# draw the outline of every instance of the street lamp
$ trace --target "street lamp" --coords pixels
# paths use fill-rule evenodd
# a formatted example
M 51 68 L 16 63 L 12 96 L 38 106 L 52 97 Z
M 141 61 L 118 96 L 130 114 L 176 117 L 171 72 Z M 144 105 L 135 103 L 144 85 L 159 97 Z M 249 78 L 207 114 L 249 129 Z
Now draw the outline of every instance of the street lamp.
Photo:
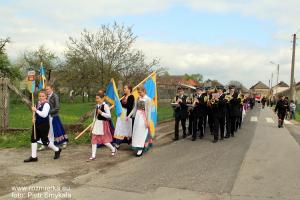
M 272 61 L 270 61 L 270 63 L 277 66 L 277 81 L 276 94 L 277 94 L 278 83 L 279 75 L 279 69 L 280 65 L 275 63 Z

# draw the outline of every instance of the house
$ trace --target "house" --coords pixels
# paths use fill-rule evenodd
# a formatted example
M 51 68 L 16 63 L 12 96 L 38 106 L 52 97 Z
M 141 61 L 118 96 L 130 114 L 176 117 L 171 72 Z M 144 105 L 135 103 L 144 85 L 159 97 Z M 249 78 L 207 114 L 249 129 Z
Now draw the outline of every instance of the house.
M 224 86 L 224 85 L 220 83 L 220 82 L 216 80 L 211 80 L 209 79 L 205 81 L 201 84 L 203 87 L 213 87 L 214 88 L 218 86 Z
M 272 87 L 272 95 L 276 95 L 281 92 L 286 90 L 289 89 L 289 85 L 282 81 L 281 80 L 278 84 Z
M 260 81 L 258 82 L 254 85 L 251 87 L 250 88 L 250 93 L 256 96 L 262 97 L 263 96 L 267 97 L 268 95 L 269 97 L 270 92 L 270 88 L 265 84 L 262 82 Z
M 159 100 L 163 100 L 170 101 L 176 94 L 178 86 L 183 85 L 187 85 L 195 87 L 199 86 L 200 84 L 197 80 L 193 80 L 191 79 L 187 80 L 184 75 L 180 76 L 181 75 L 162 75 L 157 77 L 157 81 L 158 93 Z M 191 89 L 186 87 L 185 86 L 185 90 L 187 94 L 191 93 Z

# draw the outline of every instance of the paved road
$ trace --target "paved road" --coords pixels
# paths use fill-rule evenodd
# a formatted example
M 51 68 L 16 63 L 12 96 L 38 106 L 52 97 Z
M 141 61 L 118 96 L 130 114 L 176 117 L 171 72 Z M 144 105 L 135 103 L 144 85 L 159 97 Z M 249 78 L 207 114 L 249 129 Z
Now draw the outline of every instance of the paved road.
M 171 142 L 172 135 L 162 138 L 163 144 L 157 146 L 140 158 L 134 158 L 111 165 L 108 162 L 106 168 L 99 160 L 90 167 L 86 173 L 74 173 L 74 177 L 68 176 L 68 181 L 59 178 L 60 173 L 56 176 L 50 176 L 32 184 L 37 186 L 66 185 L 71 187 L 72 199 L 104 199 L 152 199 L 167 199 L 236 200 L 264 200 L 268 199 L 281 200 L 289 199 L 294 200 L 300 200 L 300 170 L 299 125 L 292 123 L 287 124 L 285 128 L 279 130 L 276 126 L 276 115 L 268 108 L 261 110 L 257 107 L 248 112 L 243 125 L 234 138 L 227 139 L 216 144 L 211 143 L 212 136 L 208 135 L 202 140 L 193 141 L 189 138 L 175 142 Z M 168 133 L 170 125 L 161 127 L 161 132 L 164 128 Z M 0 198 L 8 200 L 9 194 Z M 81 169 L 86 166 L 79 165 Z

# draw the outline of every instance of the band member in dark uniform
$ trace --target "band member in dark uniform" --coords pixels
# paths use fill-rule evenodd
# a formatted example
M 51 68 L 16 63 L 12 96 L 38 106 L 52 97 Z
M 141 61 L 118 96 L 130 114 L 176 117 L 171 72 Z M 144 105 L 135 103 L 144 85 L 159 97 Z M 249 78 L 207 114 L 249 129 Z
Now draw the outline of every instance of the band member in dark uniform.
M 243 108 L 244 99 L 244 95 L 242 94 L 241 93 L 238 97 L 240 100 L 240 110 L 238 119 L 237 124 L 237 128 L 241 129 L 242 124 L 243 120 L 243 110 L 244 106 Z
M 224 138 L 225 121 L 226 107 L 226 102 L 225 95 L 223 92 L 224 87 L 218 85 L 216 93 L 213 93 L 212 96 L 211 103 L 213 119 L 214 119 L 214 138 L 213 143 L 214 143 L 218 142 L 219 138 L 219 131 L 220 133 L 220 139 L 223 140 Z
M 206 105 L 207 123 L 208 122 L 209 127 L 211 135 L 214 135 L 214 123 L 212 109 L 210 102 L 209 100 Z M 212 99 L 212 93 L 214 93 L 215 89 L 213 89 L 209 87 L 207 94 L 207 99 L 210 100 Z
M 208 117 L 208 108 L 206 103 L 206 110 L 204 114 L 203 123 L 204 133 L 206 133 L 206 129 Z M 209 97 L 209 93 L 208 90 L 211 88 L 208 87 L 204 87 L 205 91 L 205 94 L 208 100 Z
M 278 120 L 278 128 L 282 128 L 283 127 L 283 123 L 285 118 L 285 116 L 289 107 L 288 99 L 283 97 L 284 96 L 279 96 L 279 99 L 277 103 L 275 108 L 275 112 L 277 112 Z
M 194 110 L 192 106 L 189 106 L 188 109 L 188 118 L 189 122 L 188 129 L 188 135 L 192 135 L 193 131 L 193 127 L 194 115 Z M 196 93 L 195 93 L 193 94 L 192 94 L 190 98 L 187 101 L 188 104 L 193 104 L 193 101 L 196 95 Z
M 197 128 L 200 127 L 200 136 L 199 134 L 200 139 L 202 139 L 204 135 L 204 131 L 203 126 L 204 119 L 203 119 L 205 115 L 206 109 L 207 97 L 203 90 L 203 87 L 197 87 L 196 92 L 197 94 L 195 98 L 193 103 L 194 109 L 194 114 L 193 131 L 192 140 L 195 141 L 197 137 Z M 198 124 L 199 123 L 201 124 Z
M 234 137 L 234 132 L 237 131 L 237 120 L 240 114 L 240 105 L 241 103 L 239 98 L 238 97 L 238 92 L 236 91 L 235 90 L 232 96 L 232 99 L 230 101 L 230 106 L 231 110 L 230 114 L 231 120 L 231 136 Z
M 179 138 L 179 122 L 181 122 L 183 133 L 183 138 L 187 137 L 186 136 L 186 120 L 188 116 L 188 110 L 187 101 L 188 97 L 184 94 L 184 91 L 182 87 L 179 87 L 178 90 L 178 94 L 174 99 L 173 103 L 175 103 L 177 104 L 174 111 L 175 113 L 175 136 L 173 140 L 178 140 Z
M 228 92 L 225 96 L 226 102 L 225 106 L 226 108 L 225 113 L 226 111 L 225 116 L 225 120 L 226 134 L 225 138 L 230 138 L 231 132 L 231 111 L 230 100 L 232 99 L 232 95 L 234 91 L 233 89 L 231 93 L 229 92 Z M 232 87 L 231 85 L 228 90 L 231 91 Z

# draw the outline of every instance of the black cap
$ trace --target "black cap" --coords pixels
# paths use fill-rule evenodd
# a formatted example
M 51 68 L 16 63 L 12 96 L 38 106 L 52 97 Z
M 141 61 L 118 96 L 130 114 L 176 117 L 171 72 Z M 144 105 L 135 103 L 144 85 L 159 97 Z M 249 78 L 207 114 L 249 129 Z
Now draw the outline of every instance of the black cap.
M 183 90 L 183 87 L 179 86 L 177 89 L 177 91 L 182 90 Z
M 224 86 L 217 86 L 215 87 L 219 90 L 224 90 Z
M 207 86 L 203 88 L 206 90 L 210 90 L 212 88 L 208 86 Z
M 205 89 L 201 86 L 198 86 L 197 88 L 196 86 L 196 90 L 201 90 Z

